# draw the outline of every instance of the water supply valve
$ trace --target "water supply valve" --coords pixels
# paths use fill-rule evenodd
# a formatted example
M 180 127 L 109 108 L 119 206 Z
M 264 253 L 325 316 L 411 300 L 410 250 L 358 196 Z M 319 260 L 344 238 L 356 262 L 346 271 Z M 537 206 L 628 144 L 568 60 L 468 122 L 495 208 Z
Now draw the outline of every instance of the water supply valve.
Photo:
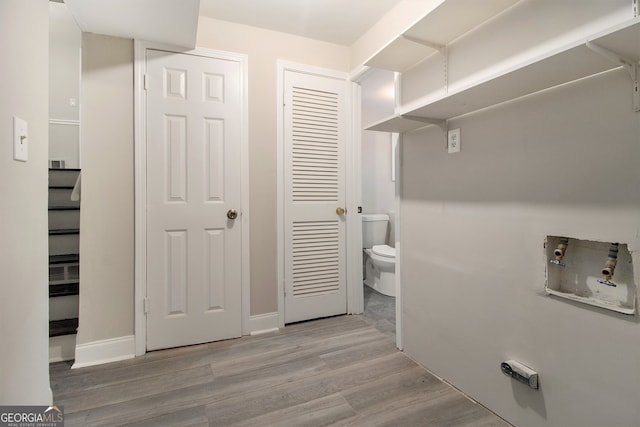
M 618 252 L 619 243 L 612 243 L 609 250 L 608 257 L 605 263 L 605 267 L 602 269 L 601 274 L 603 275 L 603 279 L 599 279 L 598 282 L 607 286 L 615 287 L 617 286 L 611 279 L 613 276 L 617 262 Z
M 557 246 L 554 252 L 555 259 L 550 260 L 550 263 L 556 265 L 563 267 L 566 265 L 562 261 L 564 256 L 568 245 L 569 239 L 565 237 L 561 237 Z

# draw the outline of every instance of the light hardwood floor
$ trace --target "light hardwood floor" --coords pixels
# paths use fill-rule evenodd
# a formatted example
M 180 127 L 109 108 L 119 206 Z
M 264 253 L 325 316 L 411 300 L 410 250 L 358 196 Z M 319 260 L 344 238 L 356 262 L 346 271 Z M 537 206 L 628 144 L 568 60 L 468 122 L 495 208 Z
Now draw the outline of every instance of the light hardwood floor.
M 65 426 L 129 425 L 134 426 L 432 426 L 509 426 L 503 420 L 436 378 L 396 349 L 391 338 L 368 324 L 359 316 L 342 316 L 291 325 L 274 333 L 176 349 L 152 352 L 135 359 L 71 371 L 67 363 L 52 364 L 50 370 L 55 405 L 64 405 Z

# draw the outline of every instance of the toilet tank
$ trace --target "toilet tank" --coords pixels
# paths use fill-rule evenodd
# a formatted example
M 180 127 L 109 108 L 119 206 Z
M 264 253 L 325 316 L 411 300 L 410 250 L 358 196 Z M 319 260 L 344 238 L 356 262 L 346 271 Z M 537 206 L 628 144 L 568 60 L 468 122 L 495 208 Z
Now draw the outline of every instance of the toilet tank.
M 386 240 L 388 223 L 389 221 L 389 216 L 385 214 L 362 214 L 363 238 L 363 248 L 370 248 L 375 245 L 380 245 L 385 244 Z

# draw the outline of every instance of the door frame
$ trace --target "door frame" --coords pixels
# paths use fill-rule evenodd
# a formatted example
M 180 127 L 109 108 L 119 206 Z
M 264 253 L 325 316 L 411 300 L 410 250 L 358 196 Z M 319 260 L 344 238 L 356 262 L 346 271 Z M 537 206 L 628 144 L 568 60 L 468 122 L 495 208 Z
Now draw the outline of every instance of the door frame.
M 403 146 L 402 142 L 403 134 L 399 133 L 391 133 L 392 147 L 394 149 L 393 164 L 395 171 L 395 223 L 394 227 L 396 256 L 395 277 L 396 346 L 399 350 L 404 350 L 403 324 L 404 320 L 403 309 L 403 295 L 401 281 L 401 241 L 401 214 L 403 186 L 402 175 L 402 168 Z M 361 142 L 362 126 L 353 126 L 354 141 L 357 140 L 357 149 L 354 153 L 353 160 L 354 173 L 358 173 L 358 191 L 361 191 L 362 162 L 361 157 Z M 352 72 L 351 79 L 360 90 L 361 83 L 374 68 L 362 66 Z M 400 98 L 401 90 L 401 74 L 396 71 L 394 79 L 395 102 L 394 113 L 398 113 L 401 106 Z M 352 107 L 354 111 L 355 123 L 361 123 L 361 93 L 357 95 L 357 104 Z M 359 275 L 353 280 L 363 282 L 365 273 L 360 268 Z M 361 206 L 361 192 L 358 193 L 359 206 Z M 363 237 L 360 233 L 360 243 Z M 362 257 L 359 262 L 362 264 Z
M 277 67 L 277 249 L 277 293 L 278 327 L 283 328 L 285 324 L 285 268 L 284 214 L 285 192 L 285 176 L 284 165 L 285 153 L 284 130 L 284 78 L 287 71 L 343 80 L 347 88 L 345 92 L 345 109 L 348 114 L 346 126 L 346 136 L 352 140 L 345 148 L 345 167 L 346 179 L 345 183 L 346 215 L 347 222 L 346 231 L 346 284 L 347 314 L 354 314 L 362 313 L 364 304 L 362 287 L 358 287 L 355 279 L 358 275 L 357 268 L 349 268 L 354 265 L 361 267 L 362 262 L 361 237 L 361 226 L 356 228 L 356 224 L 360 219 L 360 214 L 356 212 L 360 197 L 360 174 L 354 174 L 354 157 L 359 160 L 360 156 L 353 155 L 359 151 L 360 141 L 358 129 L 360 113 L 359 104 L 359 88 L 351 82 L 348 73 L 333 70 L 284 60 L 277 60 Z
M 146 49 L 152 49 L 239 62 L 241 71 L 241 107 L 242 111 L 240 148 L 241 152 L 241 204 L 240 208 L 242 225 L 241 242 L 242 247 L 241 264 L 241 326 L 243 335 L 248 334 L 250 299 L 250 250 L 249 179 L 248 126 L 248 86 L 247 55 L 202 48 L 190 49 L 139 40 L 135 40 L 134 45 L 134 184 L 135 193 L 134 200 L 135 211 L 134 234 L 135 241 L 134 246 L 134 335 L 136 356 L 145 355 L 147 330 L 145 308 L 145 302 L 147 294 L 147 276 L 146 272 L 147 256 L 146 246 L 147 238 L 147 206 L 146 151 L 147 145 L 146 136 L 146 99 L 145 95 Z

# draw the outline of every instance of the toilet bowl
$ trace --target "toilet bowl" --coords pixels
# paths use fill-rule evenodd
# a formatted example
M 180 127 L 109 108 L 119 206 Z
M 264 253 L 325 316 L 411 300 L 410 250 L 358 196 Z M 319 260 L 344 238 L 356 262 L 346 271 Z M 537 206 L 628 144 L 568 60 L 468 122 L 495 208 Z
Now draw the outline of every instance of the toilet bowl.
M 368 286 L 385 295 L 392 296 L 396 296 L 395 287 L 395 248 L 384 243 L 388 240 L 389 216 L 384 214 L 364 214 L 363 217 L 364 283 Z
M 385 295 L 390 296 L 395 296 L 395 249 L 387 245 L 376 245 L 369 249 L 365 249 L 365 277 L 364 284 Z

